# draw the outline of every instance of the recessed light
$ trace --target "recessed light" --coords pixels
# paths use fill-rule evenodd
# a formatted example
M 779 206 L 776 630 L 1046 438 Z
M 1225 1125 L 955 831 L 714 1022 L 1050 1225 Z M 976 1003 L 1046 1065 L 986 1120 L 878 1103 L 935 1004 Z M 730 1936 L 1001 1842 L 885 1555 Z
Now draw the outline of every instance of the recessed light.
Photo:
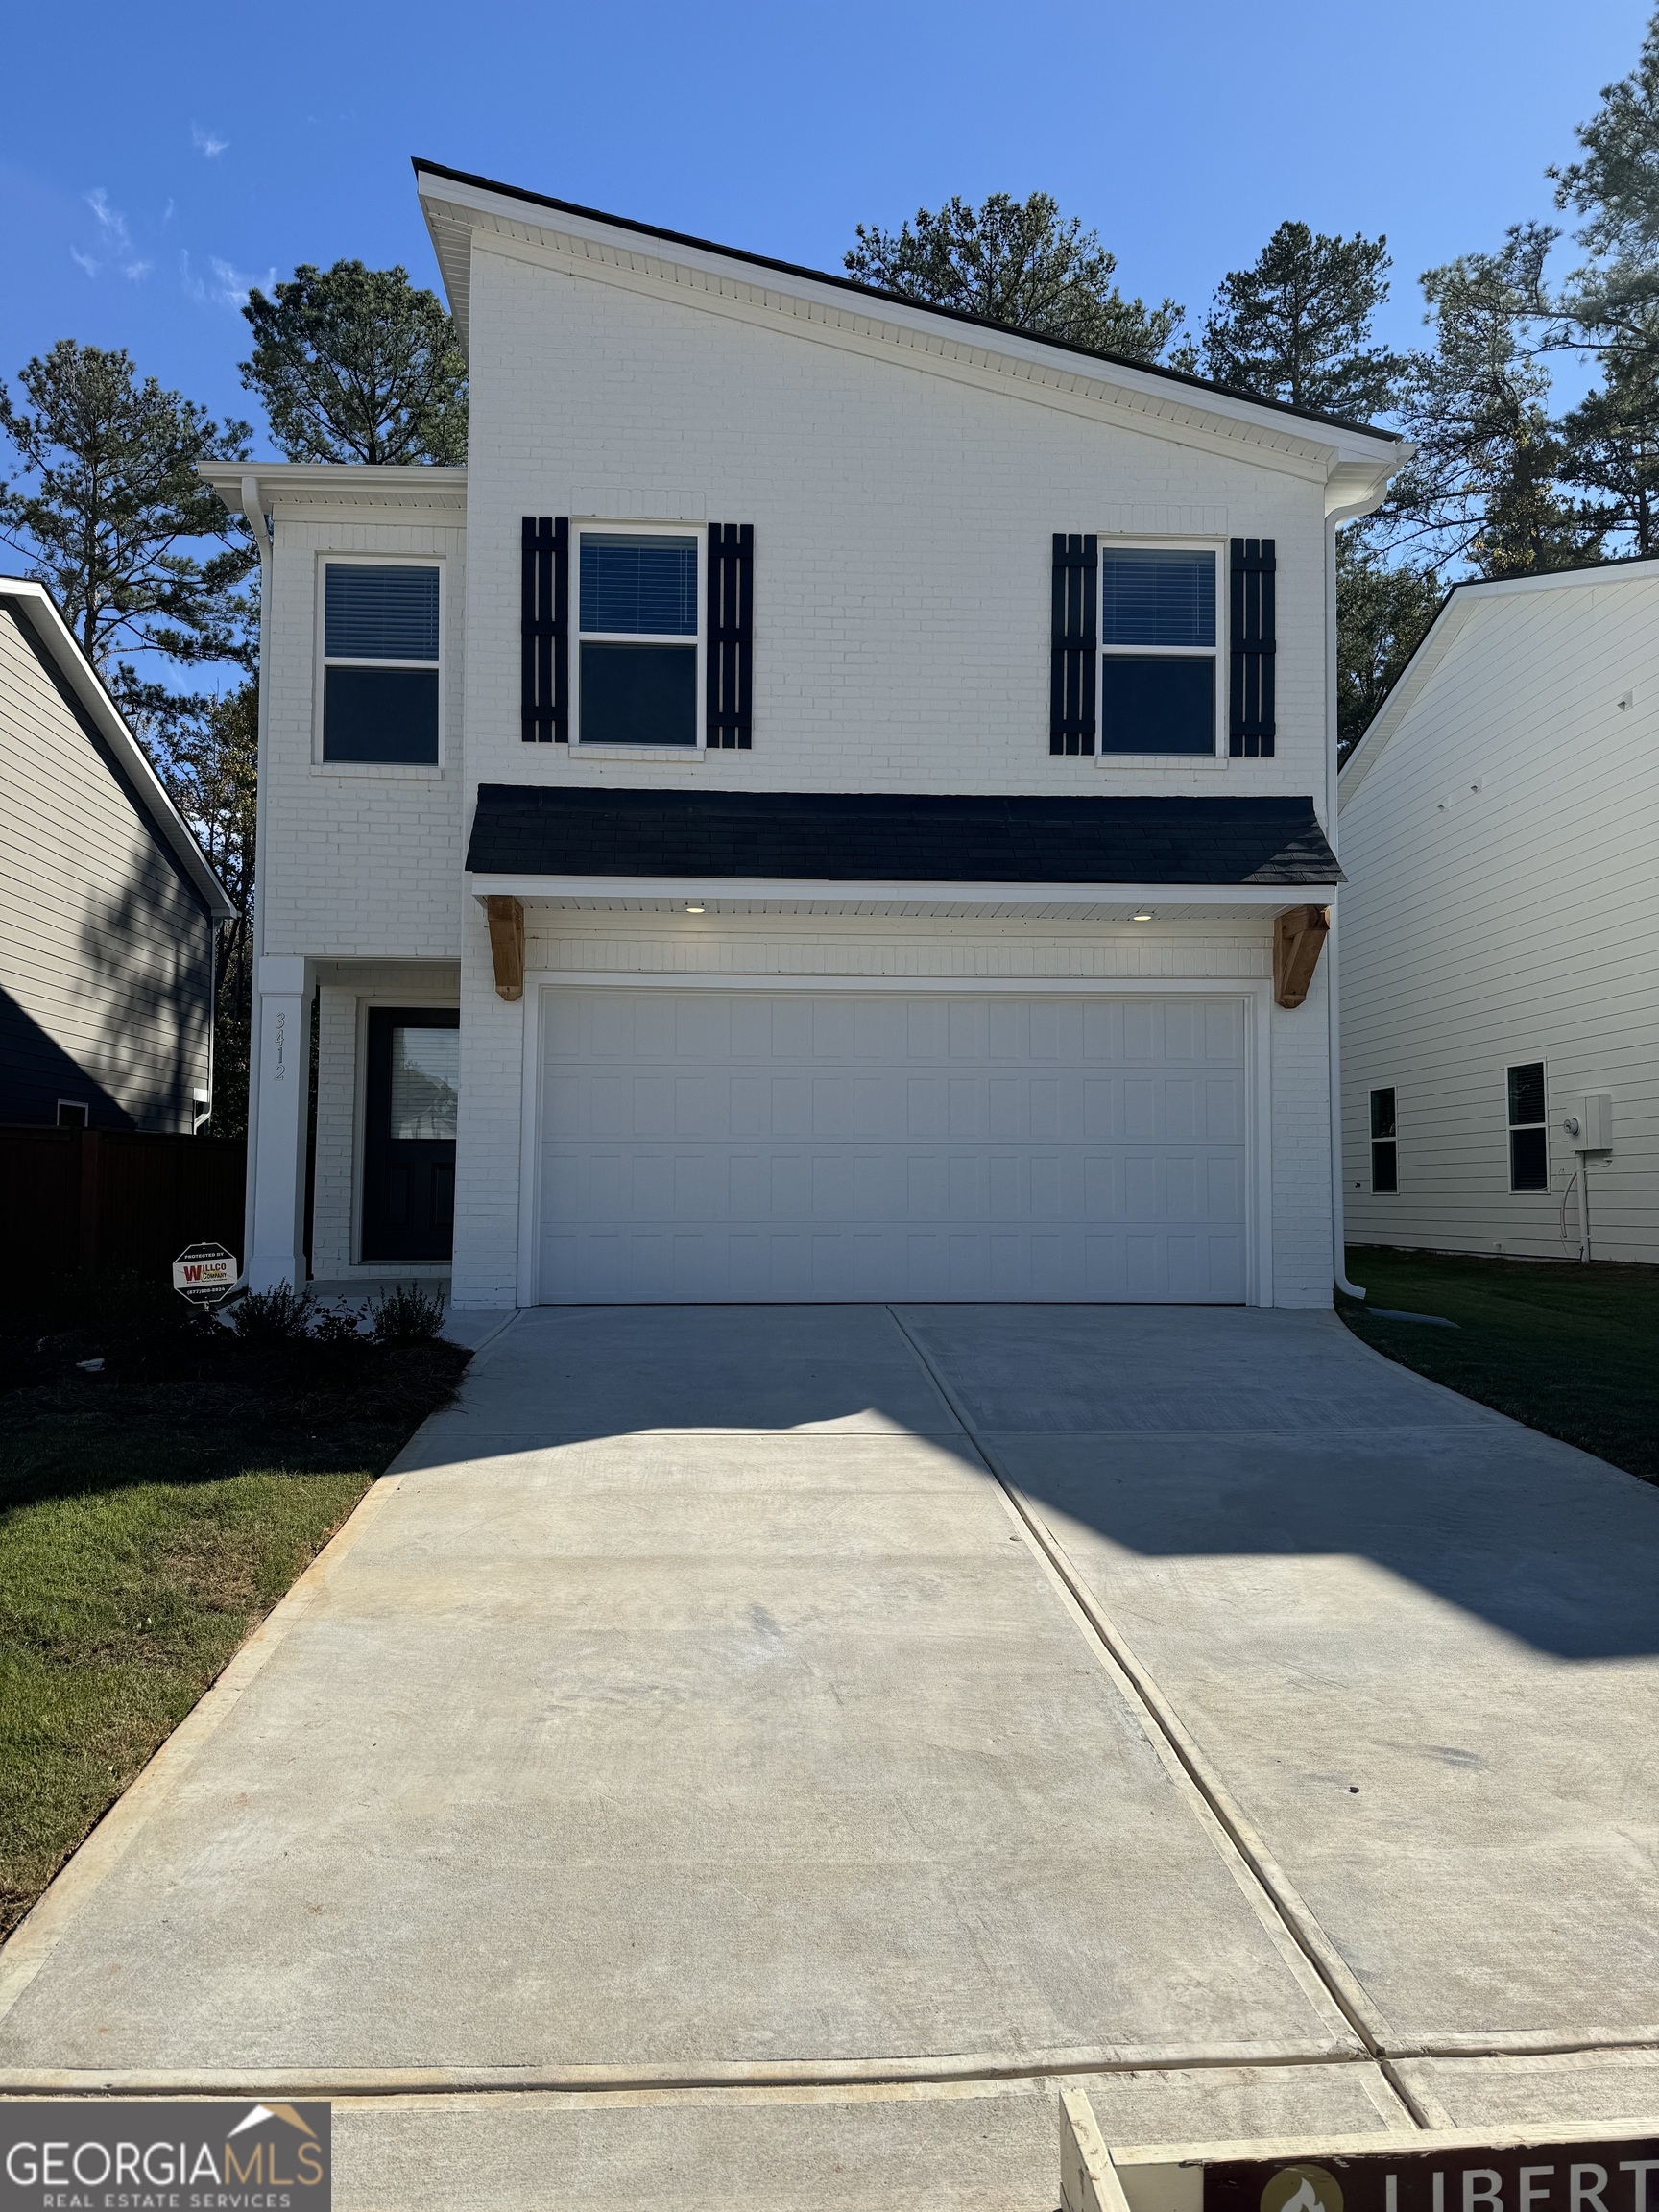
M 700 902 L 686 902 L 685 910 L 689 914 L 702 914 L 705 910 L 704 904 Z
M 1133 922 L 1142 924 L 1148 923 L 1154 919 L 1153 913 L 1146 909 L 1142 909 L 1135 912 L 1131 918 Z

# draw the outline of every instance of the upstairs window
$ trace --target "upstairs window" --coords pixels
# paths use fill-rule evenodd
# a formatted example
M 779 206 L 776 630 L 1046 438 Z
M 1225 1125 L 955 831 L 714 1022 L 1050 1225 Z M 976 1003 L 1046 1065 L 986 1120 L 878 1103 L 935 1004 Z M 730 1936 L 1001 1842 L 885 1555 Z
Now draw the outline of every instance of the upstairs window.
M 439 759 L 440 698 L 440 572 L 436 566 L 330 562 L 325 565 L 324 598 L 324 759 L 333 762 L 436 765 Z
M 1214 755 L 1217 745 L 1217 553 L 1210 548 L 1102 545 L 1099 552 L 1101 590 L 1100 752 L 1109 755 Z
M 1372 1090 L 1370 1094 L 1372 1189 L 1374 1193 L 1396 1193 L 1398 1190 L 1395 1090 L 1391 1088 Z
M 588 530 L 579 533 L 577 734 L 580 744 L 693 748 L 699 744 L 699 667 L 701 645 L 700 540 L 689 533 Z
M 1540 1062 L 1509 1067 L 1506 1070 L 1510 1184 L 1513 1192 L 1541 1192 L 1549 1190 L 1545 1065 Z

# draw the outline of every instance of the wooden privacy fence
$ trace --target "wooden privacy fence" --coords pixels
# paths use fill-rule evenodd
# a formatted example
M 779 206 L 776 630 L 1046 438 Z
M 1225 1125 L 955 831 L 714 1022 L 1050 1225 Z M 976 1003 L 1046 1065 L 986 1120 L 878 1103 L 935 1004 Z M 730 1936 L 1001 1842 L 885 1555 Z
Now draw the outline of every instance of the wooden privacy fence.
M 13 1285 L 21 1274 L 159 1272 L 189 1243 L 214 1239 L 242 1257 L 246 1141 L 156 1133 L 0 1125 L 0 1256 Z

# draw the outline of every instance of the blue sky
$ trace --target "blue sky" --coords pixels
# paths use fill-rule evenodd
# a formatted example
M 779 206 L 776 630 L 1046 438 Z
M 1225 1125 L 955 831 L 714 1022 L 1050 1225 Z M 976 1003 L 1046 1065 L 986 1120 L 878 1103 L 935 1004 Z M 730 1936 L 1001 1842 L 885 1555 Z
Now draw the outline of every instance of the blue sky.
M 1328 231 L 1387 231 L 1398 268 L 1388 336 L 1415 339 L 1420 269 L 1499 240 L 1507 222 L 1551 213 L 1545 163 L 1572 157 L 1574 127 L 1636 59 L 1648 0 L 1397 0 L 1389 10 L 1287 0 L 995 7 L 978 0 L 851 0 L 817 8 L 636 0 L 627 8 L 294 1 L 261 9 L 86 2 L 70 13 L 21 10 L 7 27 L 8 110 L 0 142 L 0 374 L 63 335 L 131 349 L 138 365 L 221 412 L 254 413 L 236 377 L 247 328 L 235 309 L 248 283 L 349 254 L 437 280 L 408 169 L 413 154 L 677 228 L 833 270 L 859 219 L 888 225 L 950 194 L 1047 187 L 1117 252 L 1124 289 L 1202 310 L 1221 272 L 1247 263 L 1286 215 Z

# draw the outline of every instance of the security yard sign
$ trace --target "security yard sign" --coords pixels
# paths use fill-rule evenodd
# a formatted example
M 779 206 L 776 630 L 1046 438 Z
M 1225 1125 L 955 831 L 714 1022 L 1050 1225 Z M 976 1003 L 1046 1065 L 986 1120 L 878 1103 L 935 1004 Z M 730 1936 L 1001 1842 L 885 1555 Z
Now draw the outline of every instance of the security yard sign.
M 1659 2212 L 1659 2119 L 1509 2129 L 1429 2130 L 1292 2140 L 1108 2149 L 1084 2092 L 1064 2089 L 1059 2112 L 1064 2212 Z
M 190 1245 L 172 1264 L 173 1286 L 185 1299 L 200 1306 L 210 1307 L 220 1302 L 234 1286 L 239 1272 L 236 1258 L 220 1243 L 210 1241 Z

